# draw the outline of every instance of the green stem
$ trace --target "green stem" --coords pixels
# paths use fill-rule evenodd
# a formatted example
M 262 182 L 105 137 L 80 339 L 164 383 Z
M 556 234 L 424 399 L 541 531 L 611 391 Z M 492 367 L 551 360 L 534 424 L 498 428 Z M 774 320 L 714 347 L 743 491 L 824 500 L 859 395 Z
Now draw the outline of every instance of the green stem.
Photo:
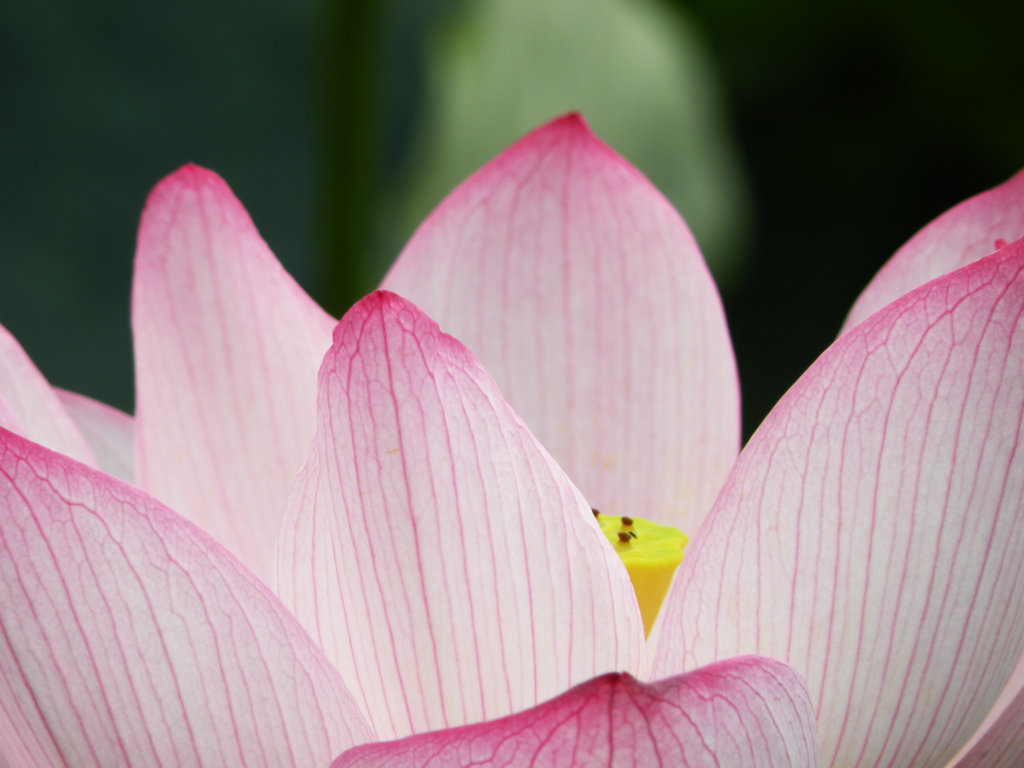
M 373 288 L 366 264 L 372 241 L 375 210 L 379 192 L 379 121 L 378 84 L 381 18 L 378 3 L 355 0 L 325 0 L 319 4 L 315 44 L 314 96 L 315 100 L 314 172 L 316 199 L 313 265 L 315 299 L 329 312 L 339 317 L 352 303 Z

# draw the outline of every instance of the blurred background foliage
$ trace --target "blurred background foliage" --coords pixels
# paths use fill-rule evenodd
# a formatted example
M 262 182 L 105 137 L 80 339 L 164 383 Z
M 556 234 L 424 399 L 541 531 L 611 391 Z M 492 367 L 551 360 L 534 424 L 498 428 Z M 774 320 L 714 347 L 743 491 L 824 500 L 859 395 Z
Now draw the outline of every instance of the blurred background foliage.
M 135 230 L 148 189 L 187 160 L 211 167 L 226 178 L 283 264 L 335 316 L 374 287 L 417 223 L 455 184 L 530 128 L 565 111 L 581 110 L 598 134 L 645 172 L 679 208 L 698 238 L 722 291 L 739 362 L 747 433 L 835 335 L 852 300 L 886 258 L 918 228 L 953 203 L 1006 179 L 1024 165 L 1024 64 L 1011 39 L 1024 20 L 1024 4 L 838 3 L 738 0 L 448 0 L 353 2 L 176 2 L 9 0 L 0 7 L 0 134 L 5 152 L 0 195 L 0 321 L 16 335 L 50 381 L 131 410 L 133 395 L 128 313 Z

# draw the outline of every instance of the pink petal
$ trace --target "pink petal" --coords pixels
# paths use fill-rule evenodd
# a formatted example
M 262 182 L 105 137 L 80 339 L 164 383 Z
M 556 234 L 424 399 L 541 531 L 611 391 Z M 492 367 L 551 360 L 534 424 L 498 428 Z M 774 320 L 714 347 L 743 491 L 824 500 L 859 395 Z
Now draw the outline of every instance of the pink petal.
M 594 506 L 607 513 L 641 515 L 695 532 L 739 449 L 739 399 L 736 369 L 720 300 L 694 240 L 676 211 L 640 173 L 593 135 L 579 115 L 571 114 L 535 130 L 457 188 L 420 227 L 381 286 L 410 298 L 471 349 L 498 382 L 504 395 Z
M 962 760 L 956 762 L 956 768 L 1019 768 L 1024 760 L 1024 691 L 1019 691 L 999 716 L 984 733 Z
M 760 653 L 786 660 L 804 677 L 817 713 L 824 763 L 842 765 L 940 765 L 952 758 L 990 709 L 1016 665 L 1024 642 L 1024 454 L 1020 451 L 1024 413 L 1024 240 L 912 292 L 839 338 L 786 395 L 745 448 L 704 527 L 690 546 L 663 612 L 655 671 L 664 675 L 742 653 Z
M 625 674 L 610 674 L 582 684 L 534 708 L 493 722 L 413 736 L 396 742 L 361 745 L 339 757 L 330 768 L 397 768 L 403 766 L 446 768 L 460 766 L 530 766 L 534 768 L 626 766 L 784 766 L 788 768 L 816 765 L 817 745 L 813 712 L 804 686 L 792 669 L 777 661 L 756 657 L 744 657 L 715 664 L 690 673 L 646 685 Z
M 583 498 L 504 401 L 493 381 L 466 349 L 408 301 L 380 291 L 359 302 L 339 323 L 320 375 L 319 428 L 315 446 L 292 497 L 279 545 L 279 593 L 333 660 L 382 739 L 493 718 L 526 708 L 594 675 L 612 670 L 647 671 L 641 619 L 625 568 L 607 544 Z
M 2 398 L 0 398 L 0 427 L 15 432 L 20 431 L 20 424 Z
M 931 280 L 975 261 L 1024 236 L 1024 171 L 1003 184 L 966 200 L 947 211 L 917 233 L 891 257 L 857 299 L 843 326 L 844 332 L 898 297 Z
M 104 471 L 129 483 L 134 483 L 134 421 L 128 414 L 85 396 L 65 390 L 55 389 L 62 405 L 92 449 L 98 461 L 97 466 Z
M 7 428 L 61 453 L 93 466 L 98 466 L 95 455 L 62 405 L 56 394 L 17 341 L 4 327 L 0 325 L 0 427 Z
M 223 180 L 210 171 L 188 165 L 161 182 L 150 194 L 139 231 L 132 305 L 137 381 L 136 468 L 139 485 L 193 520 L 229 548 L 264 580 L 272 576 L 274 543 L 289 487 L 300 467 L 315 430 L 316 371 L 329 343 L 333 323 L 282 269 Z
M 1024 658 L 1022 656 L 999 697 L 969 741 L 962 747 L 955 763 L 960 768 L 958 759 L 971 753 L 969 765 L 1000 765 L 1017 766 L 1024 762 Z M 992 758 L 1002 757 L 1003 763 Z M 1015 731 L 1021 732 L 1018 739 Z
M 27 765 L 323 765 L 339 751 L 373 737 L 336 672 L 277 599 L 230 555 L 203 533 L 138 490 L 0 429 L 0 749 L 0 763 Z

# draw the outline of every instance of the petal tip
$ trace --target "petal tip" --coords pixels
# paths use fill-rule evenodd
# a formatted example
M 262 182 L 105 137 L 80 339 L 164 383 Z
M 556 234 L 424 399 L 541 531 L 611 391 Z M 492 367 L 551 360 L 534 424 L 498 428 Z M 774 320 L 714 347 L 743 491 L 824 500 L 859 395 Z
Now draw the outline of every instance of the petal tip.
M 570 111 L 543 124 L 526 134 L 503 154 L 507 155 L 518 146 L 530 147 L 539 145 L 544 147 L 563 142 L 568 146 L 593 149 L 606 152 L 616 157 L 619 156 L 596 135 L 583 115 L 577 111 Z
M 400 318 L 413 314 L 417 316 L 425 314 L 413 302 L 389 290 L 378 289 L 367 295 L 354 304 L 342 319 L 335 324 L 332 338 L 335 345 L 338 345 L 346 333 L 346 329 L 362 323 L 371 315 L 378 314 L 383 318 Z
M 573 133 L 588 136 L 594 136 L 593 132 L 583 115 L 578 111 L 574 110 L 551 120 L 545 124 L 536 129 L 536 132 L 548 130 L 557 130 L 571 134 Z
M 191 162 L 187 162 L 166 176 L 155 186 L 153 190 L 158 190 L 166 186 L 175 186 L 179 185 L 198 186 L 213 180 L 223 183 L 221 177 L 213 171 L 204 167 Z
M 854 302 L 840 332 L 845 333 L 873 313 L 919 286 L 1002 249 L 1024 235 L 1024 169 L 1005 182 L 968 198 L 942 213 L 918 231 L 888 259 Z
M 171 200 L 183 191 L 188 190 L 195 192 L 205 189 L 226 192 L 233 197 L 227 184 L 221 176 L 214 171 L 190 162 L 185 164 L 162 179 L 153 187 L 147 199 L 143 215 L 143 220 L 156 209 L 169 205 Z

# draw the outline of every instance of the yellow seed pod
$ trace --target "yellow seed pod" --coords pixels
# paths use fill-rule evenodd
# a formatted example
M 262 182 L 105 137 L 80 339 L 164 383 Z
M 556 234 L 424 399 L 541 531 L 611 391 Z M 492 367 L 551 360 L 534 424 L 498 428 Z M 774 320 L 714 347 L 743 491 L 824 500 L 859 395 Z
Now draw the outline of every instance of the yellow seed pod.
M 674 528 L 635 517 L 604 515 L 595 510 L 594 514 L 604 533 L 622 560 L 631 579 L 644 623 L 645 635 L 649 635 L 672 580 L 675 571 L 683 558 L 683 549 L 688 541 L 686 534 Z

